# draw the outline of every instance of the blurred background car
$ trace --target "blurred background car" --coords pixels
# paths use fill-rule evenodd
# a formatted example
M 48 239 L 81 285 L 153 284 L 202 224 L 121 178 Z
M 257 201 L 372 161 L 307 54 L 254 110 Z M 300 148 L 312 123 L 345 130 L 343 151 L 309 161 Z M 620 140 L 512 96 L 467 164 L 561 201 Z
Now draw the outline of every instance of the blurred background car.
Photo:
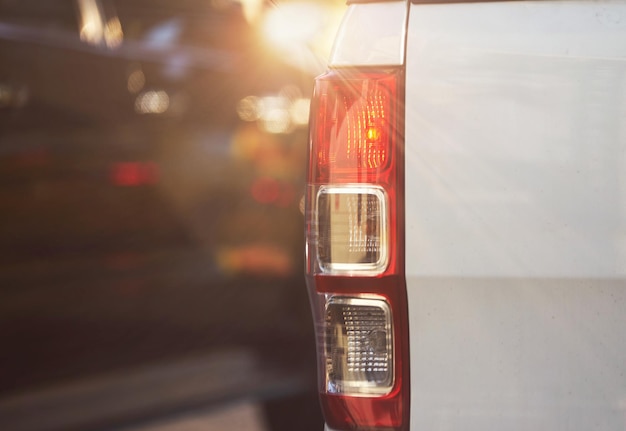
M 0 429 L 122 429 L 247 400 L 259 406 L 264 429 L 285 430 L 294 414 L 317 430 L 322 423 L 316 400 L 313 329 L 302 274 L 303 221 L 299 206 L 303 191 L 309 100 L 313 76 L 325 67 L 314 45 L 333 21 L 330 6 L 286 4 L 284 8 L 262 2 L 141 0 L 0 0 L 0 340 Z M 294 13 L 312 23 L 312 10 L 320 20 L 315 28 L 291 28 Z M 309 32 L 299 40 L 298 31 Z

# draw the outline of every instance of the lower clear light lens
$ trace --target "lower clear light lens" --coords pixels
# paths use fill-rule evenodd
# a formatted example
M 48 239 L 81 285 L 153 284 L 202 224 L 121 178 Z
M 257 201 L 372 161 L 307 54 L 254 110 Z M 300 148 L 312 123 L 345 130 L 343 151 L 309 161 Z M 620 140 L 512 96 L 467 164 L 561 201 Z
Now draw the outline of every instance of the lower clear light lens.
M 386 194 L 380 186 L 323 186 L 318 191 L 316 204 L 317 214 L 317 251 L 318 265 L 323 273 L 338 274 L 378 274 L 384 272 L 388 264 L 387 213 Z
M 326 389 L 329 393 L 361 395 L 384 395 L 391 391 L 393 384 L 393 354 L 391 312 L 388 304 L 382 299 L 331 297 L 326 304 L 326 328 L 325 345 L 326 367 Z

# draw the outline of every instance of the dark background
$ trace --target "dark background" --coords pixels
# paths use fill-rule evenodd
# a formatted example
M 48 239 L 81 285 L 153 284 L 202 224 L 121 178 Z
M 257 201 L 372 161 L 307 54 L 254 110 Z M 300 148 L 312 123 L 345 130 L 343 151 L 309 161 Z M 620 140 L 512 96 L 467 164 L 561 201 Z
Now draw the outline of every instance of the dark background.
M 160 1 L 0 0 L 0 424 L 2 429 L 116 429 L 219 408 L 243 400 L 259 406 L 267 429 L 323 429 L 316 390 L 315 343 L 303 271 L 303 218 L 299 207 L 303 190 L 308 126 L 289 118 L 289 110 L 310 95 L 315 72 L 287 62 L 263 43 L 258 24 L 246 17 L 240 4 L 227 1 Z

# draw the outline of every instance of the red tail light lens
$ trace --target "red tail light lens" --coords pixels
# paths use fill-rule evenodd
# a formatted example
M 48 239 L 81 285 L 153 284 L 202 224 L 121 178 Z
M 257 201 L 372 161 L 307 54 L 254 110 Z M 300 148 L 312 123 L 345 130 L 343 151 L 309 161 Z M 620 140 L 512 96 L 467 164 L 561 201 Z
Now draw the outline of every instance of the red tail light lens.
M 327 424 L 334 429 L 408 429 L 408 327 L 403 255 L 403 127 L 401 120 L 402 75 L 399 70 L 367 72 L 342 70 L 332 72 L 317 78 L 311 114 L 308 180 L 306 206 L 307 246 L 307 282 L 311 296 L 318 340 L 319 371 L 321 400 Z
M 318 79 L 316 90 L 317 109 L 313 110 L 314 120 L 315 148 L 312 154 L 313 169 L 312 173 L 316 181 L 327 183 L 378 182 L 389 172 L 391 160 L 395 157 L 395 127 L 397 91 L 396 76 L 387 73 L 369 74 L 360 74 L 332 73 Z

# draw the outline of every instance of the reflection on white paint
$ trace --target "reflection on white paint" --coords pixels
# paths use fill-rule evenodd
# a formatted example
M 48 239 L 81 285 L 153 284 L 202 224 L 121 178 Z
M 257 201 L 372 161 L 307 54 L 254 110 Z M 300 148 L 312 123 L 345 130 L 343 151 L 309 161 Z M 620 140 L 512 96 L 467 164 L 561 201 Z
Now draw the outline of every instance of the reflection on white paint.
M 598 21 L 596 14 L 604 10 L 591 3 L 526 3 L 469 4 L 418 8 L 419 12 L 411 15 L 407 64 L 407 172 L 413 172 L 417 179 L 407 182 L 407 220 L 413 220 L 407 231 L 407 261 L 420 262 L 410 268 L 421 275 L 537 277 L 590 277 L 613 278 L 626 276 L 626 261 L 623 253 L 626 219 L 626 184 L 624 180 L 626 145 L 626 20 L 619 31 Z M 471 13 L 485 18 L 478 21 L 466 19 Z M 626 12 L 626 5 L 620 2 L 614 10 Z M 514 21 L 504 18 L 515 14 Z M 502 22 L 510 22 L 507 30 Z
M 372 65 L 376 66 L 387 65 L 403 65 L 404 57 L 405 25 L 407 13 L 406 3 L 402 1 L 392 1 L 390 2 L 369 2 L 361 4 L 351 4 L 347 10 L 341 26 L 337 34 L 334 47 L 329 61 L 332 66 Z
M 534 2 L 493 2 L 411 5 L 406 62 L 406 276 L 408 297 L 411 368 L 411 429 L 505 429 L 509 431 L 563 429 L 580 431 L 625 429 L 626 369 L 624 365 L 626 342 L 623 332 L 626 320 L 626 257 L 624 250 L 626 216 L 626 20 L 616 21 L 608 16 L 626 16 L 626 3 L 614 1 L 546 1 Z

